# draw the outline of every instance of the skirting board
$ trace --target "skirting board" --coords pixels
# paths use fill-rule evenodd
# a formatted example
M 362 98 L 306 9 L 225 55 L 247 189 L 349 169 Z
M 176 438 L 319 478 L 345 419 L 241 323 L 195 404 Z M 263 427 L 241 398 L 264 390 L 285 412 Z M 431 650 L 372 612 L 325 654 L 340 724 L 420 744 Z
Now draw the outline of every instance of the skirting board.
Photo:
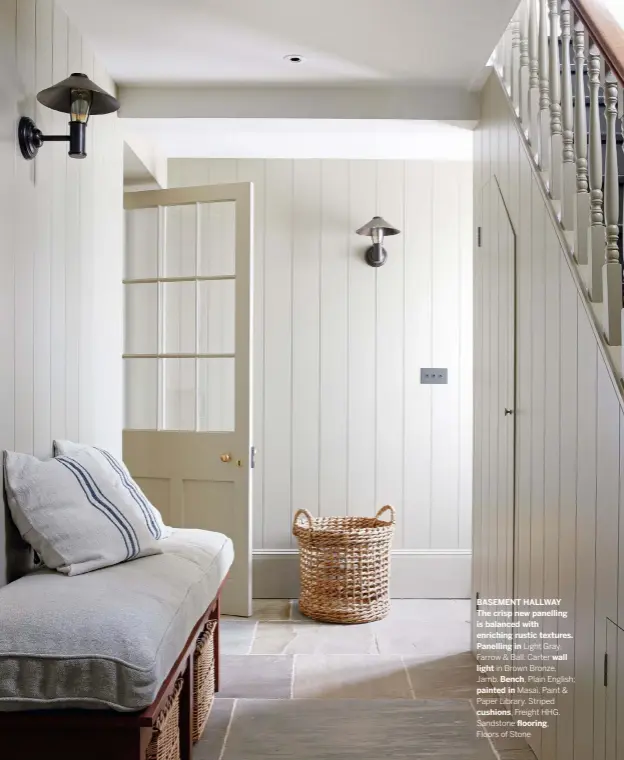
M 468 550 L 401 550 L 392 553 L 391 597 L 396 598 L 470 598 L 471 590 L 472 553 Z M 299 594 L 299 571 L 298 552 L 294 550 L 282 551 L 255 551 L 253 557 L 253 597 L 258 598 L 297 598 Z

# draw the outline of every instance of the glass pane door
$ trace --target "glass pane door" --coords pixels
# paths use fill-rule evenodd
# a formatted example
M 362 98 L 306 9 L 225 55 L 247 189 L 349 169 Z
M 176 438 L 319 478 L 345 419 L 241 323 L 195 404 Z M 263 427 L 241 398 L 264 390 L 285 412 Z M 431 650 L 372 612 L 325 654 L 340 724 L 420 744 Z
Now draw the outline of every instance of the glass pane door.
M 135 430 L 163 430 L 229 432 L 234 430 L 235 402 L 236 277 L 235 268 L 236 222 L 234 201 L 195 203 L 126 211 L 125 288 L 125 341 L 124 356 L 126 399 L 125 428 Z

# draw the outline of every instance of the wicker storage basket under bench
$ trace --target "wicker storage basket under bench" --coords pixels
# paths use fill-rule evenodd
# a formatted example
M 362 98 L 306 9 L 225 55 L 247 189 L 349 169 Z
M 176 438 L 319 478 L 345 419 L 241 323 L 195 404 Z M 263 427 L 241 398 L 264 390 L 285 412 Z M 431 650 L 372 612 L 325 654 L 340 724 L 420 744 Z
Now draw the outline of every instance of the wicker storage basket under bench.
M 200 739 L 206 725 L 214 699 L 215 691 L 215 655 L 214 636 L 216 628 L 216 621 L 210 619 L 204 628 L 198 639 L 194 654 L 194 661 L 193 718 L 192 735 L 194 744 Z

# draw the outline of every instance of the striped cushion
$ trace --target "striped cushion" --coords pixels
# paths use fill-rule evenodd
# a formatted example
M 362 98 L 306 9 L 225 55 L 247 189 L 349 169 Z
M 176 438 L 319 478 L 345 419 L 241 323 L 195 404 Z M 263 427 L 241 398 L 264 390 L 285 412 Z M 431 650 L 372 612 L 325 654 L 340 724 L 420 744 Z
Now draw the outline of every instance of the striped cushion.
M 127 495 L 129 505 L 136 513 L 138 518 L 143 520 L 152 536 L 156 539 L 168 538 L 172 534 L 173 529 L 165 525 L 159 511 L 147 498 L 132 477 L 123 462 L 117 459 L 105 450 L 83 444 L 62 440 L 54 440 L 54 456 L 73 455 L 78 451 L 87 452 L 107 473 L 114 485 L 124 490 Z
M 107 473 L 88 452 L 78 451 L 70 455 L 42 461 L 30 455 L 4 451 L 5 488 L 9 507 L 14 522 L 22 536 L 40 556 L 46 566 L 68 575 L 77 575 L 147 555 L 161 553 L 160 546 L 131 506 L 125 491 L 113 483 Z

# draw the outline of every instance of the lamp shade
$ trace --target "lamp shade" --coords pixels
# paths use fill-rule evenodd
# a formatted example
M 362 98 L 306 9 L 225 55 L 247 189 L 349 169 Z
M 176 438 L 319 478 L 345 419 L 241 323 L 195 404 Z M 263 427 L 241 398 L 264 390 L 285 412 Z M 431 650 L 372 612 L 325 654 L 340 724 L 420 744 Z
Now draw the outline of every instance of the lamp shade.
M 382 233 L 381 237 L 389 236 L 399 234 L 400 230 L 396 228 L 381 217 L 375 215 L 368 223 L 356 230 L 356 233 L 360 235 L 373 237 L 373 235 L 379 232 Z
M 117 99 L 105 91 L 89 79 L 84 73 L 73 73 L 69 77 L 54 85 L 39 92 L 36 99 L 43 105 L 53 110 L 65 113 L 72 113 L 72 92 L 78 91 L 91 94 L 91 99 L 89 115 L 102 115 L 117 111 L 120 105 Z

